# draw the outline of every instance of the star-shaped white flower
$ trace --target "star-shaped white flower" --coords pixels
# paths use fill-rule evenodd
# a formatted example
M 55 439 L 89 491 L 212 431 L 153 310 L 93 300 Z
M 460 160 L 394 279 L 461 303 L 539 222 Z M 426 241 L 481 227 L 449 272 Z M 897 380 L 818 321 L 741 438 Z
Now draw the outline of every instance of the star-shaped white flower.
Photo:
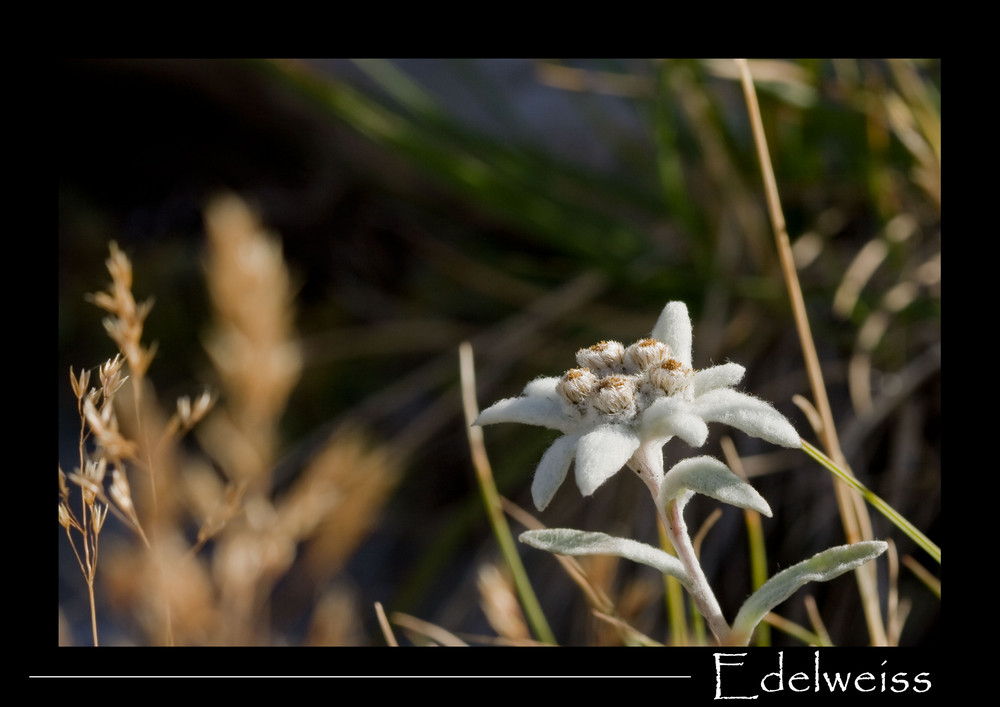
M 514 422 L 544 426 L 564 433 L 545 452 L 535 472 L 531 493 L 537 509 L 544 510 L 564 480 L 574 459 L 576 481 L 581 493 L 587 497 L 625 465 L 637 471 L 655 493 L 663 480 L 662 446 L 675 435 L 696 448 L 707 440 L 709 422 L 722 422 L 753 436 L 787 447 L 801 447 L 801 439 L 787 419 L 768 403 L 733 389 L 746 372 L 742 365 L 728 363 L 697 371 L 692 369 L 692 327 L 686 304 L 672 301 L 665 306 L 649 338 L 638 341 L 626 348 L 617 342 L 603 342 L 577 352 L 577 366 L 560 377 L 542 377 L 530 382 L 519 397 L 502 399 L 483 411 L 474 424 Z

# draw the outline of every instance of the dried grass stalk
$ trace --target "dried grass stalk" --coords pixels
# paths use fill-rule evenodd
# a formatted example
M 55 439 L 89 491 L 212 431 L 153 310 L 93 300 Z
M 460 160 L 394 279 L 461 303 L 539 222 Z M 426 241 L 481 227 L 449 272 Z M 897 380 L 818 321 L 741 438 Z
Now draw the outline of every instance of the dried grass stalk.
M 240 454 L 228 471 L 242 478 L 256 479 L 265 473 L 276 449 L 276 425 L 301 372 L 300 346 L 293 338 L 293 293 L 279 242 L 263 230 L 256 217 L 239 197 L 227 195 L 214 200 L 208 208 L 206 219 L 209 253 L 206 267 L 208 288 L 215 310 L 215 326 L 204 345 L 219 375 L 228 403 L 226 410 L 235 434 L 241 437 L 246 453 Z

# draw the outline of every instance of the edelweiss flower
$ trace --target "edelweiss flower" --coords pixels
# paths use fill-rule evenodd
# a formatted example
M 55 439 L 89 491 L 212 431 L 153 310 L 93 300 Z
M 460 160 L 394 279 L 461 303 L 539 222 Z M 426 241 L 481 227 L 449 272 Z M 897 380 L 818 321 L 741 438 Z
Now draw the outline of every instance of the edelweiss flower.
M 535 472 L 531 493 L 539 511 L 546 507 L 564 480 L 575 458 L 575 478 L 582 494 L 588 496 L 626 464 L 640 475 L 656 496 L 664 476 L 662 446 L 675 435 L 696 448 L 707 440 L 707 422 L 721 422 L 773 443 L 788 447 L 801 447 L 800 438 L 789 422 L 768 403 L 732 389 L 742 378 L 746 369 L 736 363 L 728 363 L 697 371 L 692 368 L 692 326 L 685 303 L 672 301 L 665 306 L 650 336 L 625 347 L 620 342 L 604 341 L 576 353 L 577 366 L 560 377 L 542 377 L 528 383 L 521 396 L 498 401 L 480 414 L 475 425 L 514 422 L 543 426 L 564 432 L 544 454 Z

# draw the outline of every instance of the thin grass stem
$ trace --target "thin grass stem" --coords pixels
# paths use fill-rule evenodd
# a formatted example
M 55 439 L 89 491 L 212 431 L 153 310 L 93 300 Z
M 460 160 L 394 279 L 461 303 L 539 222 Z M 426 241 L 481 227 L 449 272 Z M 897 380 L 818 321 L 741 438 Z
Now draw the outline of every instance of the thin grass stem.
M 905 555 L 902 559 L 902 563 L 915 574 L 939 600 L 941 597 L 941 584 L 940 579 L 936 578 L 913 558 Z
M 684 589 L 680 581 L 675 578 L 664 574 L 666 608 L 670 630 L 670 645 L 679 646 L 688 645 L 689 641 L 688 625 L 685 608 Z M 676 556 L 676 553 L 670 543 L 661 518 L 658 524 L 661 548 Z
M 395 612 L 392 616 L 392 622 L 404 628 L 424 636 L 442 646 L 457 647 L 468 647 L 467 643 L 451 632 L 437 625 L 400 612 Z
M 467 433 L 478 483 L 492 529 L 511 573 L 527 619 L 539 640 L 545 643 L 557 644 L 555 638 L 542 611 L 519 556 L 516 545 L 503 512 L 503 504 L 495 483 L 483 441 L 482 430 L 472 424 L 478 415 L 478 406 L 475 393 L 475 378 L 472 347 L 468 342 L 462 342 L 459 348 L 460 368 L 463 408 L 465 413 Z
M 941 549 L 888 504 L 862 484 L 852 475 L 843 470 L 832 460 L 815 447 L 803 440 L 802 445 L 804 451 L 830 471 L 842 481 L 860 493 L 864 499 L 923 549 L 939 564 L 941 563 Z
M 767 202 L 781 268 L 788 290 L 794 318 L 816 407 L 822 422 L 820 434 L 824 446 L 831 456 L 846 466 L 840 446 L 813 338 L 798 277 L 762 122 L 760 110 L 748 62 L 744 59 L 736 59 L 746 100 L 764 183 Z M 878 596 L 877 578 L 873 566 L 866 565 L 855 571 L 870 636 L 875 645 L 886 645 L 886 636 Z M 835 485 L 835 492 L 848 543 L 872 539 L 870 520 L 864 507 L 854 505 L 845 490 Z
M 816 601 L 811 595 L 805 595 L 804 602 L 807 613 L 816 635 L 820 639 L 817 645 L 824 646 L 832 646 L 833 644 L 831 639 L 820 614 Z
M 93 581 L 88 581 L 88 591 L 91 614 L 91 623 L 94 648 L 99 646 L 96 616 L 96 605 L 94 591 Z
M 592 582 L 584 569 L 575 557 L 556 554 L 553 556 L 558 560 L 572 580 L 576 583 L 595 612 L 609 616 L 615 616 L 615 608 L 611 600 L 603 590 Z M 529 513 L 504 497 L 500 497 L 505 512 L 530 530 L 536 530 L 545 529 L 545 526 Z
M 791 621 L 770 611 L 764 618 L 764 622 L 788 635 L 796 638 L 808 645 L 821 646 L 827 646 L 831 644 L 825 643 L 823 637 Z
M 383 607 L 380 602 L 375 602 L 374 606 L 379 625 L 388 646 L 395 647 L 399 645 L 394 635 Z
M 747 531 L 751 576 L 751 592 L 756 591 L 768 580 L 767 558 L 766 547 L 760 514 L 754 510 L 745 509 L 744 516 Z M 747 477 L 740 457 L 730 437 L 724 436 L 720 441 L 727 464 L 740 478 L 746 481 Z M 762 621 L 754 632 L 754 640 L 757 646 L 770 646 L 770 626 Z

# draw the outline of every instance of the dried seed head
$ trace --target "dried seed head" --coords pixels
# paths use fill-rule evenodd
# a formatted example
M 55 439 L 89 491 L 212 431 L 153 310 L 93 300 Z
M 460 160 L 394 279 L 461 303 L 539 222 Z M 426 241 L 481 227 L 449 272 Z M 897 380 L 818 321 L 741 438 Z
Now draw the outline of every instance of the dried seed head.
M 65 503 L 60 501 L 58 508 L 58 512 L 59 524 L 69 531 L 72 523 L 69 511 Z
M 205 390 L 198 398 L 195 402 L 192 412 L 192 416 L 195 422 L 199 421 L 214 406 L 215 400 L 215 396 L 210 392 Z
M 124 363 L 124 360 L 119 352 L 114 358 L 107 361 L 99 367 L 99 375 L 102 385 L 106 386 L 109 381 L 118 375 Z
M 95 437 L 96 442 L 103 450 L 104 455 L 112 459 L 120 459 L 130 457 L 135 454 L 136 445 L 123 437 L 119 431 L 117 418 L 114 413 L 113 405 L 107 403 L 103 404 L 99 412 L 96 408 L 89 394 L 84 404 L 84 415 Z
M 132 281 L 132 266 L 128 258 L 118 247 L 116 243 L 110 242 L 110 256 L 106 263 L 112 282 L 107 291 L 92 294 L 88 297 L 94 304 L 110 313 L 102 322 L 108 334 L 115 342 L 128 363 L 132 376 L 137 379 L 142 378 L 152 359 L 156 347 L 146 348 L 141 345 L 143 323 L 152 306 L 152 300 L 137 304 L 131 291 Z
M 598 374 L 602 374 L 609 371 L 621 371 L 623 366 L 624 346 L 616 341 L 602 341 L 592 346 L 579 350 L 576 355 L 576 359 L 580 368 L 588 368 Z
M 85 503 L 90 507 L 102 493 L 103 487 L 103 482 L 106 472 L 107 461 L 103 458 L 96 461 L 86 461 L 82 474 L 71 477 L 74 481 L 80 485 L 83 495 Z
M 689 399 L 693 394 L 693 372 L 676 359 L 668 359 L 660 364 L 649 369 L 648 375 L 651 383 L 671 396 L 679 395 Z
M 80 402 L 86 394 L 90 377 L 90 370 L 81 370 L 79 377 L 75 377 L 72 367 L 70 367 L 70 375 L 71 383 L 75 396 Z
M 626 349 L 624 357 L 626 370 L 631 373 L 641 373 L 669 358 L 669 350 L 667 346 L 656 339 L 646 338 L 632 344 Z
M 207 351 L 221 379 L 221 386 L 228 396 L 228 407 L 240 431 L 252 444 L 252 454 L 260 461 L 240 465 L 248 476 L 262 474 L 275 453 L 277 422 L 301 373 L 302 351 L 294 331 L 294 291 L 289 272 L 284 260 L 280 241 L 263 227 L 257 215 L 238 196 L 226 195 L 213 199 L 206 212 L 206 233 L 208 237 L 207 282 L 215 312 L 215 324 L 206 344 Z
M 98 485 L 101 485 L 106 474 L 106 469 L 107 463 L 106 459 L 102 458 L 96 461 L 90 461 L 86 462 L 83 474 L 83 476 Z
M 70 473 L 69 480 L 80 487 L 84 502 L 88 506 L 92 506 L 96 498 L 103 493 L 102 488 L 94 483 L 93 481 L 78 473 Z
M 98 503 L 92 507 L 92 515 L 93 531 L 95 534 L 99 534 L 107 517 L 108 511 L 108 506 L 102 506 Z
M 101 407 L 101 411 L 97 409 L 94 399 L 97 396 L 89 395 L 84 404 L 84 414 L 88 423 L 93 431 L 99 436 L 111 423 L 113 416 L 113 407 L 109 405 Z
M 190 399 L 186 396 L 182 396 L 177 399 L 177 413 L 183 427 L 190 427 L 189 422 L 191 418 L 191 406 Z
M 598 382 L 597 378 L 588 368 L 574 368 L 565 373 L 557 386 L 558 392 L 571 403 L 577 403 L 589 396 Z
M 608 376 L 600 381 L 592 398 L 594 407 L 607 414 L 616 414 L 626 412 L 635 408 L 635 388 L 632 380 L 623 376 Z
M 205 391 L 195 400 L 193 404 L 188 396 L 182 396 L 177 399 L 177 417 L 182 428 L 186 430 L 191 428 L 199 422 L 208 412 L 214 404 L 215 400 L 211 392 Z
M 112 277 L 113 282 L 126 289 L 130 288 L 132 283 L 132 269 L 130 260 L 120 249 L 115 241 L 111 241 L 109 245 L 110 256 L 106 261 L 107 268 Z
M 121 377 L 121 370 L 125 360 L 118 353 L 113 360 L 109 360 L 102 365 L 99 370 L 99 376 L 105 400 L 110 400 L 126 381 L 128 377 Z
M 116 503 L 127 515 L 131 516 L 133 512 L 133 505 L 129 486 L 126 477 L 117 469 L 113 469 L 112 482 L 110 490 L 110 496 Z

